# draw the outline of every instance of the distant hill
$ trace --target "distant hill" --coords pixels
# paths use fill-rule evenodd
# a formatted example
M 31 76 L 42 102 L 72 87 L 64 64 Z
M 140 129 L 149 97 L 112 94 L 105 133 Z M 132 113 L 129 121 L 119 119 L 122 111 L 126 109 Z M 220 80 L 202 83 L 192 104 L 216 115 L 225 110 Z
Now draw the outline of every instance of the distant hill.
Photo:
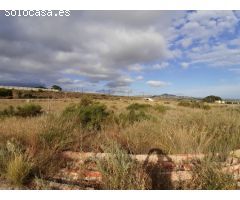
M 201 98 L 190 97 L 188 96 L 183 96 L 171 94 L 163 93 L 165 94 L 157 95 L 153 95 L 152 98 L 156 98 L 167 99 L 196 99 L 196 100 Z

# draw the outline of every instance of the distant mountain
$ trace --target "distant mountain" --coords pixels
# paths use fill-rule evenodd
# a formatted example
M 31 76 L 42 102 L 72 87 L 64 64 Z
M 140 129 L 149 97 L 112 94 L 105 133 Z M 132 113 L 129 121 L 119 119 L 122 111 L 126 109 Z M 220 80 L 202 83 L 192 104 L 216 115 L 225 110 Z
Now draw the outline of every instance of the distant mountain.
M 156 98 L 169 99 L 201 99 L 199 98 L 191 97 L 187 96 L 183 96 L 171 94 L 163 93 L 165 94 L 157 95 L 153 95 L 152 98 Z
M 177 95 L 164 93 L 164 94 L 159 95 L 159 97 L 177 97 Z
M 44 84 L 38 83 L 29 83 L 31 82 L 26 83 L 12 82 L 3 82 L 1 83 L 0 81 L 0 85 L 5 86 L 9 86 L 22 87 L 26 87 L 41 88 L 46 88 Z

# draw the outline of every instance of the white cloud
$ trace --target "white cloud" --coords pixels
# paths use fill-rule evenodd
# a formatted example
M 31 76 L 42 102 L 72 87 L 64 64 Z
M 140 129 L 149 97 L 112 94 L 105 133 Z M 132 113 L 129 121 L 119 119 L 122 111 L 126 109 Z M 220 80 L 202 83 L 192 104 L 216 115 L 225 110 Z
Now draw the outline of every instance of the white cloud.
M 0 68 L 1 72 L 15 77 L 22 77 L 20 81 L 28 81 L 44 82 L 47 84 L 53 84 L 62 78 L 69 77 L 69 75 L 95 83 L 101 81 L 106 81 L 114 85 L 119 85 L 111 83 L 119 77 L 123 76 L 128 70 L 138 72 L 151 63 L 160 63 L 166 59 L 175 57 L 175 52 L 169 49 L 168 41 L 171 36 L 169 30 L 172 20 L 176 17 L 178 12 L 144 11 L 72 11 L 70 17 L 55 18 L 51 17 L 41 18 L 30 17 L 18 18 L 8 18 L 0 15 Z
M 139 64 L 136 64 L 128 66 L 128 69 L 131 71 L 139 72 L 143 70 L 145 68 L 141 65 Z
M 140 75 L 141 76 L 137 76 L 136 79 L 137 80 L 143 80 L 144 78 L 144 77 Z
M 150 80 L 146 82 L 149 86 L 154 87 L 164 87 L 169 85 L 169 83 L 162 81 L 152 80 Z
M 156 64 L 152 65 L 152 69 L 163 69 L 169 66 L 169 63 L 167 62 L 163 62 L 160 64 Z
M 110 88 L 120 88 L 122 89 L 127 87 L 133 82 L 135 81 L 132 79 L 132 78 L 124 76 L 122 76 L 113 81 L 111 81 L 106 85 Z
M 183 62 L 182 61 L 181 66 L 183 69 L 187 69 L 189 67 L 189 63 Z
M 176 50 L 179 46 L 179 45 L 183 47 L 182 54 L 182 58 L 189 60 L 189 64 L 187 64 L 183 63 L 181 64 L 183 68 L 187 68 L 190 63 L 191 64 L 207 64 L 208 66 L 221 67 L 231 67 L 240 63 L 239 49 L 240 44 L 238 35 L 234 34 L 236 30 L 239 20 L 233 11 L 193 11 L 185 14 L 186 21 L 182 22 L 180 28 L 175 28 L 175 33 L 180 38 L 173 42 Z M 222 37 L 223 34 L 230 34 L 236 38 L 230 40 L 225 37 Z M 183 21 L 180 18 L 179 21 Z
M 188 38 L 181 40 L 181 45 L 185 48 L 189 47 L 192 43 L 192 39 L 191 38 Z

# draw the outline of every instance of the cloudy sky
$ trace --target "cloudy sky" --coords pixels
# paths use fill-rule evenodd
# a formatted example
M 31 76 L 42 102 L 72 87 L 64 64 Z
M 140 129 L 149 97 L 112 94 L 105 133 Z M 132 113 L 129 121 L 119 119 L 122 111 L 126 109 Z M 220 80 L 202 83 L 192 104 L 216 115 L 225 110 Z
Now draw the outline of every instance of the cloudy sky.
M 0 85 L 26 85 L 33 84 L 49 86 L 56 84 L 68 90 L 81 90 L 99 92 L 106 90 L 119 94 L 125 94 L 129 93 L 133 95 L 171 93 L 181 95 L 189 95 L 199 97 L 213 94 L 231 98 L 240 98 L 240 12 L 232 11 L 71 11 L 71 17 L 7 17 L 0 13 Z

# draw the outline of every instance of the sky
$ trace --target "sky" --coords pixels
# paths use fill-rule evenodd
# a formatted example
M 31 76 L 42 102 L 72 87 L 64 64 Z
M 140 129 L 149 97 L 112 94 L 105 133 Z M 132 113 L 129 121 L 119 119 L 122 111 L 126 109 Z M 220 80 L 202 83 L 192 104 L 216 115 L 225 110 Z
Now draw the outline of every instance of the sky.
M 216 95 L 226 98 L 240 98 L 240 11 L 235 11 L 71 11 L 71 15 L 67 17 L 7 17 L 0 13 L 0 85 L 43 85 L 48 87 L 54 84 L 59 85 L 66 90 L 82 90 L 90 92 L 100 92 L 109 91 L 113 94 L 122 95 L 157 95 L 165 93 L 198 97 L 203 97 L 209 95 Z

